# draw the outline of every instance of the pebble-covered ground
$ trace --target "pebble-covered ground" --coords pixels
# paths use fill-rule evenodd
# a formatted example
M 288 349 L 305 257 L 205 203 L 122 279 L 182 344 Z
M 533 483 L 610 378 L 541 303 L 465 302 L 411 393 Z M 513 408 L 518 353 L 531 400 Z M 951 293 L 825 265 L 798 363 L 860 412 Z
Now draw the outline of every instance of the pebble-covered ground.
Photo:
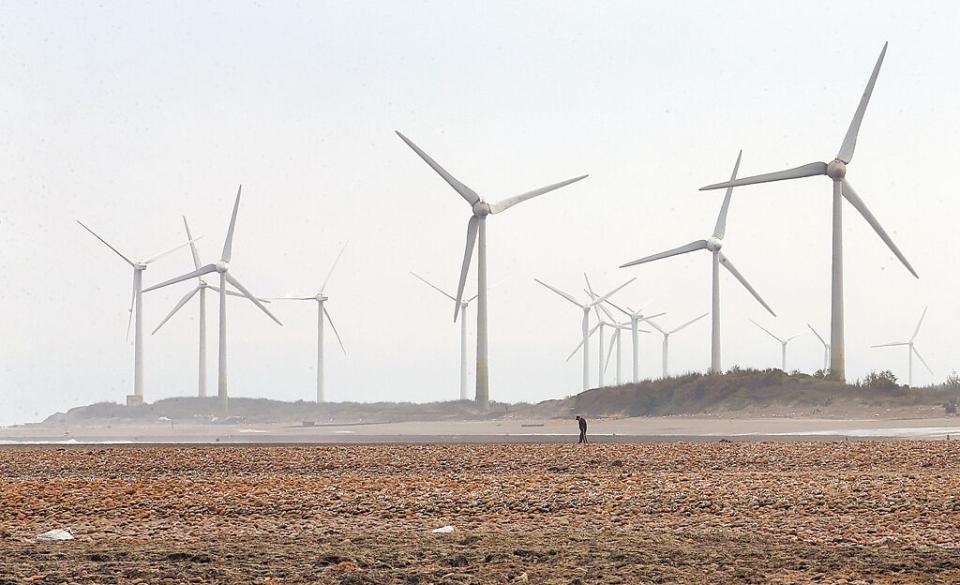
M 403 445 L 399 446 L 22 448 L 0 449 L 0 583 L 524 583 L 959 583 L 960 573 L 960 445 L 955 441 L 850 442 L 795 443 Z M 75 540 L 39 544 L 34 537 L 55 527 L 71 530 Z M 431 529 L 451 525 L 453 533 L 433 534 Z

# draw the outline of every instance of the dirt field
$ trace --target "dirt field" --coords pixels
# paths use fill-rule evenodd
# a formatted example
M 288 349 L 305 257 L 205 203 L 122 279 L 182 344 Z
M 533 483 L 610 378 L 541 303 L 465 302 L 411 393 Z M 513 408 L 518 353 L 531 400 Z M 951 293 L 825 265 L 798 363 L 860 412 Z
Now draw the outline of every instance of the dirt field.
M 555 445 L 551 444 L 149 448 L 0 448 L 0 583 L 506 583 L 792 583 L 797 582 L 960 583 L 960 445 L 955 441 L 850 442 Z M 35 535 L 53 528 L 71 528 L 76 540 L 36 544 Z M 453 534 L 432 534 L 432 528 L 454 525 Z

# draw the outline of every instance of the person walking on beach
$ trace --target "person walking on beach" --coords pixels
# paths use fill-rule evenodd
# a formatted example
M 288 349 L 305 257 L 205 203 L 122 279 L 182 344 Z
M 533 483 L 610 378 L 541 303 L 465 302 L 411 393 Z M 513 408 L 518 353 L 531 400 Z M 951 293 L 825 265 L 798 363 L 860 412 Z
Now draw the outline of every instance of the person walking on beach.
M 587 429 L 587 423 L 586 419 L 578 415 L 575 419 L 578 421 L 580 433 L 579 438 L 578 444 L 588 443 L 586 435 Z

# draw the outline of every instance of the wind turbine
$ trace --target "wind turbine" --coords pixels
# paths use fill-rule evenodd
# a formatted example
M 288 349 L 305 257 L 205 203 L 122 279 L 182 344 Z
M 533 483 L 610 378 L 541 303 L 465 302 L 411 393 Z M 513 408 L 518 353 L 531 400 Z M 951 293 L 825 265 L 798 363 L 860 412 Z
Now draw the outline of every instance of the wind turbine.
M 325 288 L 346 247 L 347 243 L 342 247 L 323 282 L 320 290 L 314 296 L 296 297 L 274 297 L 269 300 L 313 301 L 317 303 L 318 313 L 317 329 L 318 333 L 317 350 L 317 364 L 316 399 L 318 404 L 325 402 L 324 377 L 324 319 L 328 320 L 344 355 L 346 356 L 346 351 L 338 332 L 324 303 L 330 298 L 325 295 Z
M 912 387 L 913 365 L 913 359 L 914 353 L 918 357 L 930 374 L 933 375 L 933 371 L 915 347 L 915 340 L 918 334 L 923 321 L 927 312 L 927 308 L 925 307 L 912 336 L 909 341 L 889 343 L 871 346 L 874 348 L 901 346 L 908 346 L 908 386 Z
M 612 336 L 605 360 L 602 351 L 600 353 L 600 363 L 597 365 L 602 372 L 599 379 L 599 387 L 604 387 L 604 382 L 603 373 L 605 373 L 614 350 L 614 345 L 616 345 L 617 359 L 617 366 L 616 381 L 617 385 L 621 385 L 621 355 L 620 332 L 625 329 L 629 329 L 629 325 L 617 323 L 614 321 L 610 322 L 604 321 L 603 317 L 598 317 L 599 322 L 589 332 L 588 337 L 592 337 L 594 333 L 601 331 L 604 326 L 614 328 L 614 333 Z M 583 347 L 583 340 L 581 340 L 576 347 L 568 356 L 565 361 L 568 361 Z M 650 333 L 645 330 L 639 330 L 645 333 Z
M 830 344 L 831 354 L 830 373 L 833 378 L 845 381 L 845 355 L 844 332 L 842 230 L 842 198 L 846 199 L 863 217 L 912 275 L 919 278 L 915 271 L 865 204 L 845 178 L 847 166 L 852 160 L 861 123 L 881 67 L 887 47 L 885 43 L 865 89 L 837 156 L 830 163 L 814 162 L 796 168 L 739 179 L 707 186 L 700 190 L 717 189 L 821 175 L 827 175 L 833 183 L 832 232 L 832 257 L 831 324 Z
M 712 253 L 712 321 L 711 361 L 710 372 L 715 373 L 721 372 L 720 305 L 720 281 L 719 266 L 724 266 L 768 312 L 775 316 L 775 313 L 721 251 L 726 227 L 726 221 L 732 194 L 732 187 L 728 188 L 719 213 L 712 236 L 705 240 L 698 240 L 677 248 L 649 256 L 621 265 L 621 268 L 632 266 L 703 249 Z M 739 152 L 731 177 L 735 179 L 739 168 L 742 152 Z
M 206 292 L 208 288 L 219 294 L 220 288 L 209 284 L 201 277 L 197 277 L 199 283 L 182 298 L 152 332 L 151 335 L 156 334 L 163 325 L 199 292 L 199 345 L 198 368 L 198 396 L 202 398 L 207 397 L 206 352 Z M 191 234 L 187 219 L 183 216 L 184 226 L 190 245 L 195 268 L 200 270 L 201 264 L 198 251 Z M 226 294 L 232 296 L 245 297 L 245 295 L 227 289 Z
M 785 374 L 787 371 L 786 367 L 787 345 L 799 335 L 795 335 L 785 339 L 781 338 L 751 319 L 750 321 L 756 326 L 765 332 L 781 344 L 781 369 Z
M 127 396 L 127 405 L 137 405 L 143 403 L 143 325 L 142 314 L 143 272 L 147 269 L 148 265 L 171 253 L 192 243 L 192 240 L 176 246 L 166 251 L 143 260 L 137 261 L 132 260 L 106 241 L 83 223 L 77 220 L 78 224 L 119 256 L 133 268 L 133 289 L 128 321 L 127 334 L 128 341 L 132 321 L 134 325 L 134 394 Z
M 278 324 L 282 326 L 281 322 L 269 311 L 259 299 L 255 296 L 236 278 L 232 274 L 230 268 L 230 262 L 232 258 L 232 248 L 242 186 L 238 189 L 225 241 L 220 260 L 214 264 L 205 265 L 191 272 L 174 278 L 148 288 L 144 292 L 154 290 L 215 272 L 219 274 L 219 337 L 218 396 L 222 403 L 223 411 L 227 412 L 228 404 L 226 334 L 227 327 L 226 312 L 227 283 L 233 286 Z
M 705 313 L 669 331 L 665 330 L 649 317 L 646 321 L 663 335 L 662 348 L 662 378 L 667 378 L 669 374 L 669 358 L 669 340 L 670 336 L 676 333 L 708 315 L 710 313 Z
M 467 387 L 467 336 L 466 315 L 467 309 L 470 303 L 478 297 L 475 295 L 469 299 L 460 302 L 460 372 L 460 400 L 468 400 Z M 438 292 L 450 299 L 456 302 L 456 298 L 428 281 L 414 272 L 409 273 Z
M 639 367 L 638 334 L 640 331 L 647 333 L 647 331 L 638 328 L 638 323 L 653 318 L 665 315 L 665 312 L 658 313 L 653 315 L 645 316 L 642 310 L 636 311 L 629 307 L 625 309 L 621 307 L 609 300 L 604 301 L 629 317 L 632 338 L 633 362 L 633 383 L 639 382 Z
M 809 323 L 808 326 L 824 347 L 824 360 L 823 371 L 826 375 L 829 371 L 830 344 L 824 340 L 824 339 Z
M 466 245 L 455 303 L 454 322 L 461 310 L 461 301 L 475 242 L 479 239 L 478 254 L 477 331 L 476 380 L 476 392 L 475 401 L 485 408 L 489 401 L 489 385 L 487 319 L 487 298 L 486 231 L 486 220 L 488 215 L 502 212 L 519 203 L 581 180 L 588 175 L 583 175 L 505 199 L 492 204 L 482 200 L 477 193 L 453 177 L 426 153 L 397 130 L 398 136 L 472 206 L 472 214 L 467 226 Z
M 586 304 L 581 303 L 572 296 L 543 282 L 538 279 L 533 279 L 538 283 L 570 302 L 581 308 L 583 312 L 582 321 L 582 340 L 581 345 L 583 348 L 583 375 L 582 386 L 584 391 L 589 389 L 589 340 L 591 333 L 589 326 L 589 316 L 592 309 L 597 305 L 635 280 L 634 277 L 606 294 L 597 298 Z M 598 367 L 602 367 L 602 362 Z

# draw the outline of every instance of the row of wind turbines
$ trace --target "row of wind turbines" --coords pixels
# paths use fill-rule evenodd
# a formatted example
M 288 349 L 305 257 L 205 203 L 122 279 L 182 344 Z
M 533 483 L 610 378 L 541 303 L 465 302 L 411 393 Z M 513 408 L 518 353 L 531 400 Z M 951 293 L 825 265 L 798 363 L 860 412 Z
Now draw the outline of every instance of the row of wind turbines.
M 846 179 L 846 170 L 853 158 L 859 130 L 887 49 L 885 43 L 837 155 L 830 163 L 816 162 L 783 171 L 738 178 L 743 151 L 738 154 L 729 180 L 704 187 L 700 190 L 725 189 L 725 195 L 711 236 L 684 245 L 624 263 L 619 267 L 628 268 L 700 250 L 710 252 L 712 261 L 712 310 L 667 331 L 654 320 L 665 313 L 652 315 L 613 302 L 611 297 L 635 279 L 629 280 L 604 294 L 598 294 L 586 278 L 586 298 L 580 299 L 542 281 L 534 280 L 581 310 L 581 341 L 570 357 L 582 350 L 583 359 L 582 383 L 585 390 L 590 385 L 590 338 L 599 332 L 599 383 L 603 384 L 603 373 L 616 345 L 618 384 L 621 380 L 620 365 L 621 331 L 630 330 L 633 347 L 633 381 L 639 380 L 638 333 L 643 322 L 663 335 L 662 363 L 664 376 L 668 373 L 669 337 L 710 314 L 711 318 L 711 347 L 710 372 L 721 372 L 720 266 L 732 275 L 770 315 L 777 315 L 722 251 L 733 188 L 743 186 L 826 174 L 833 182 L 832 222 L 833 226 L 831 320 L 829 343 L 815 332 L 825 348 L 825 368 L 834 379 L 845 380 L 843 292 L 842 203 L 844 198 L 855 208 L 914 277 L 918 275 Z M 308 301 L 317 302 L 317 402 L 324 402 L 323 362 L 324 326 L 328 320 L 345 354 L 344 346 L 326 308 L 326 286 L 340 258 L 339 254 L 317 293 L 312 296 L 260 298 L 252 294 L 231 272 L 232 246 L 241 193 L 238 189 L 220 260 L 203 266 L 185 218 L 187 241 L 170 250 L 141 261 L 131 260 L 84 224 L 84 228 L 128 263 L 134 269 L 131 319 L 134 328 L 135 364 L 134 391 L 127 403 L 143 401 L 143 345 L 142 294 L 196 278 L 196 285 L 176 304 L 154 333 L 199 292 L 199 396 L 206 396 L 206 366 L 205 295 L 208 288 L 219 294 L 218 396 L 226 407 L 228 399 L 227 366 L 227 296 L 245 297 L 276 323 L 282 325 L 266 306 L 271 300 Z M 483 407 L 490 401 L 489 374 L 486 220 L 523 202 L 583 180 L 587 175 L 578 176 L 491 203 L 451 174 L 399 130 L 395 133 L 470 206 L 465 248 L 455 295 L 417 275 L 413 275 L 454 302 L 454 322 L 460 319 L 460 398 L 468 398 L 466 310 L 476 300 L 476 376 L 474 398 Z M 190 246 L 195 270 L 143 289 L 143 273 L 149 264 L 185 246 Z M 464 290 L 476 247 L 477 293 L 464 301 Z M 920 324 L 910 341 L 884 345 L 908 345 L 912 381 L 912 356 L 916 355 L 926 365 L 913 344 Z M 786 350 L 791 338 L 783 339 L 757 324 L 781 344 L 782 366 L 786 370 Z M 607 326 L 613 330 L 610 345 L 604 360 L 604 330 Z M 203 276 L 215 273 L 219 276 L 218 286 L 207 283 Z M 615 318 L 613 310 L 627 317 L 622 322 Z M 590 327 L 591 313 L 598 319 L 595 327 Z

